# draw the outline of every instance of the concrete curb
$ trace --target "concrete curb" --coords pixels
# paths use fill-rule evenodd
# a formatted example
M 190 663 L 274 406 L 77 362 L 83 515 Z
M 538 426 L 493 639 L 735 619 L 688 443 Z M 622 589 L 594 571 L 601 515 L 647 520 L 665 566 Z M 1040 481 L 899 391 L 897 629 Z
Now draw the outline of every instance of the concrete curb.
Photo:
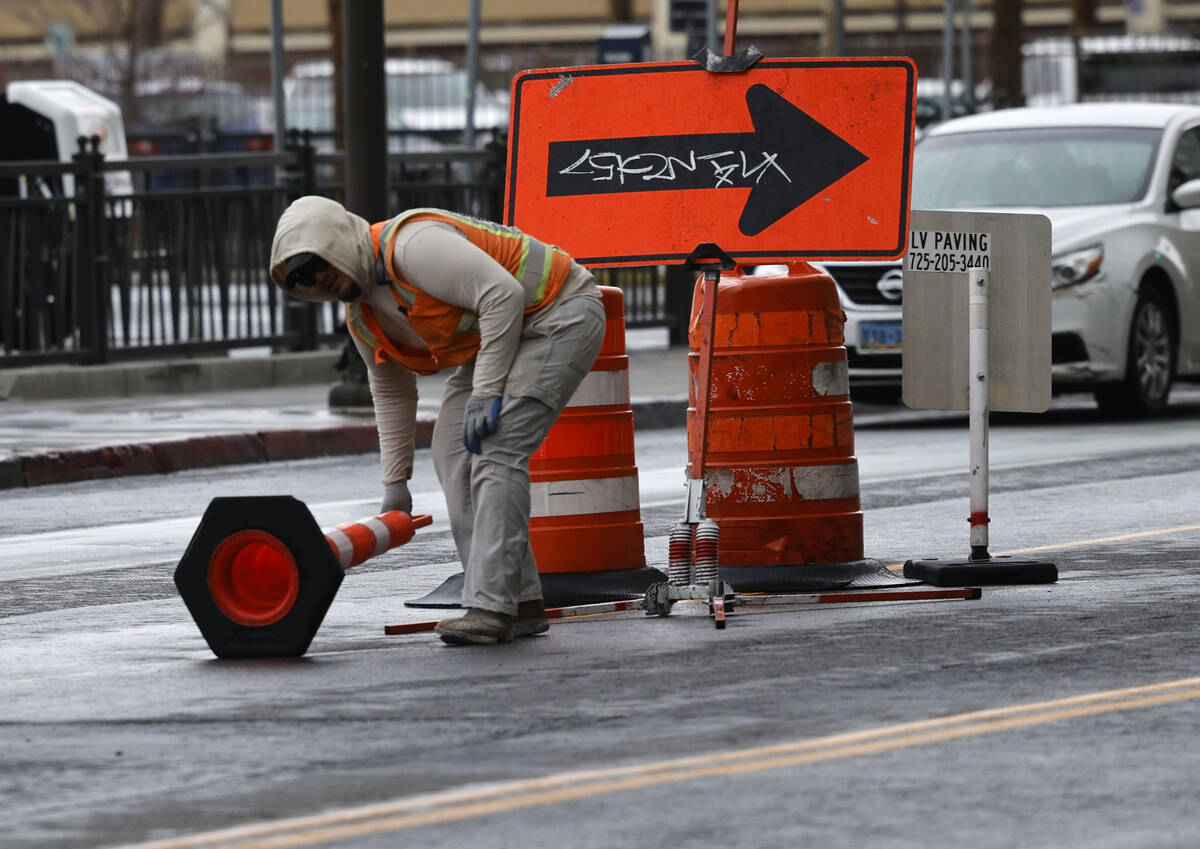
M 374 421 L 328 427 L 259 431 L 206 435 L 177 439 L 120 445 L 58 450 L 35 454 L 20 454 L 0 460 L 0 490 L 137 475 L 163 474 L 192 469 L 378 452 L 378 437 Z M 655 429 L 680 426 L 686 419 L 687 402 L 683 399 L 655 399 L 632 402 L 636 429 Z M 417 419 L 416 448 L 429 448 L 435 417 L 422 416 Z

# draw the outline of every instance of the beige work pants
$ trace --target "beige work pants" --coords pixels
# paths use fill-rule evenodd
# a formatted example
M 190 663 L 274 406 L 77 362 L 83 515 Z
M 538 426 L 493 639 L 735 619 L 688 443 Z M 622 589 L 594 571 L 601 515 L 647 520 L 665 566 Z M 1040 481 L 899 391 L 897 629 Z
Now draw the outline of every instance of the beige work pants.
M 534 324 L 525 328 L 506 382 L 497 432 L 481 440 L 481 454 L 470 454 L 461 442 L 463 413 L 472 388 L 473 364 L 460 366 L 448 380 L 432 438 L 433 461 L 447 502 L 453 536 L 464 568 L 463 605 L 513 615 L 519 602 L 542 599 L 541 585 L 529 542 L 530 494 L 529 461 L 599 354 L 606 328 L 603 304 L 597 297 L 581 296 L 556 304 Z

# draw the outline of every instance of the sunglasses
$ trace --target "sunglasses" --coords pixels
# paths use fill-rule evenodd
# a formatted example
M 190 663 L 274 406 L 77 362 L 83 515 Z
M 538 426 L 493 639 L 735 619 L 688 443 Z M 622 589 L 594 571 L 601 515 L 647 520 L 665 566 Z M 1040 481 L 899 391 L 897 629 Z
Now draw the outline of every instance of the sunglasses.
M 298 286 L 308 288 L 315 285 L 316 276 L 330 268 L 330 264 L 318 255 L 311 253 L 302 253 L 289 258 L 286 263 L 284 287 L 289 291 Z

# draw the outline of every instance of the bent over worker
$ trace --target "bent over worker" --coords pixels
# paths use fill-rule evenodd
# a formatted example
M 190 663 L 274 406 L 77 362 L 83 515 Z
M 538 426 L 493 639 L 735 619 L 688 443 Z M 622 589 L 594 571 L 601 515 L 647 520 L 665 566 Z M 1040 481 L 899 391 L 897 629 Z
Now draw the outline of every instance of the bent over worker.
M 354 343 L 367 365 L 379 435 L 384 491 L 382 510 L 412 510 L 408 481 L 412 473 L 418 376 L 450 369 L 432 440 L 434 466 L 447 501 L 452 532 L 465 573 L 462 617 L 441 621 L 435 630 L 447 644 L 494 643 L 547 631 L 540 581 L 529 542 L 530 490 L 529 461 L 592 364 L 604 340 L 605 314 L 594 277 L 564 252 L 512 228 L 442 210 L 414 208 L 373 226 L 330 199 L 308 195 L 292 203 L 280 217 L 272 246 L 271 276 L 289 294 L 309 301 L 342 300 Z

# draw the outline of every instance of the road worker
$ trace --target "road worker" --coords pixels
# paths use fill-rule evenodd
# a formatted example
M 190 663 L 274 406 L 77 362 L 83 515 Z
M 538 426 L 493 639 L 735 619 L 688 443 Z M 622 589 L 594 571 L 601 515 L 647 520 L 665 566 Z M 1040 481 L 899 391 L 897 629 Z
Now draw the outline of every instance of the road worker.
M 412 475 L 418 376 L 450 369 L 432 439 L 433 464 L 447 501 L 452 532 L 464 568 L 463 616 L 441 621 L 435 631 L 450 644 L 488 644 L 547 631 L 541 588 L 529 541 L 530 491 L 529 460 L 592 365 L 604 340 L 605 314 L 594 276 L 562 251 L 512 228 L 442 210 L 413 208 L 374 226 L 327 197 L 305 196 L 288 206 L 278 222 L 270 259 L 271 278 L 290 295 L 309 301 L 343 301 L 353 341 L 366 363 L 380 441 L 383 490 L 382 510 L 413 510 L 408 481 Z

